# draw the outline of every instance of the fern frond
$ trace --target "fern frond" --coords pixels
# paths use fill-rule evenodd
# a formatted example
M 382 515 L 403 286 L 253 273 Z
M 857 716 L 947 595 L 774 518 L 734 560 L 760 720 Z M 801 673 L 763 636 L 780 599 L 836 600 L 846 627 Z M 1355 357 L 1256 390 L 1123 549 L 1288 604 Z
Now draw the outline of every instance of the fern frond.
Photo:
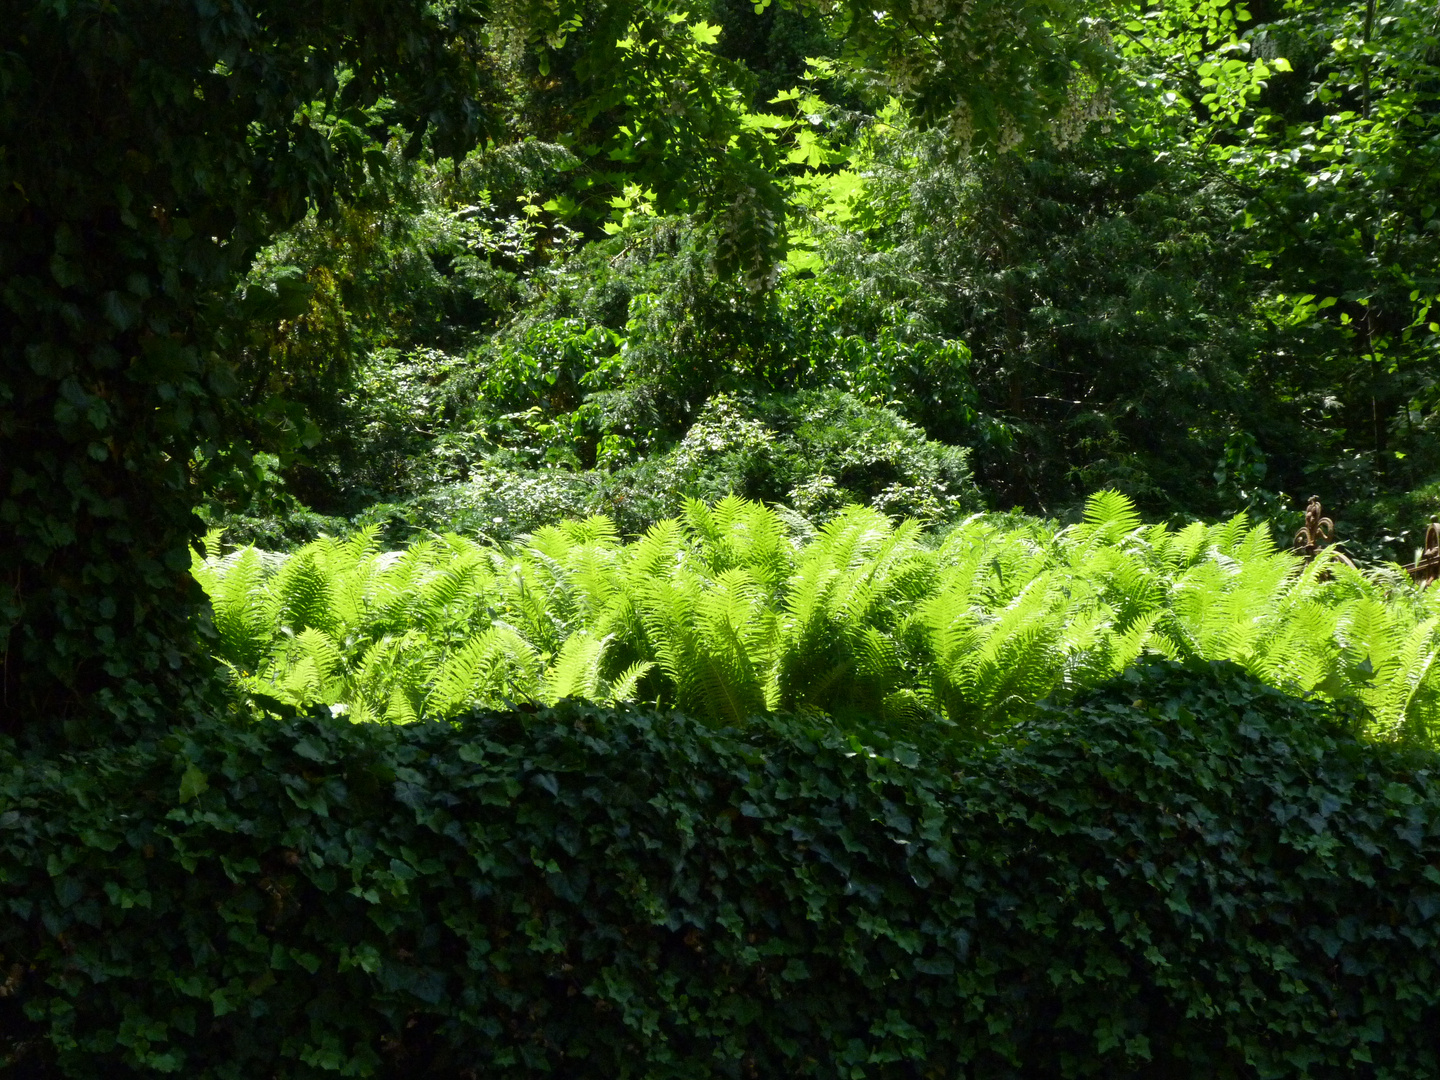
M 549 704 L 571 697 L 601 700 L 603 696 L 603 684 L 601 666 L 605 651 L 610 642 L 609 638 L 597 639 L 586 633 L 577 633 L 567 639 L 553 665 L 544 677 L 541 700 Z
M 1087 498 L 1083 515 L 1084 526 L 1080 533 L 1089 541 L 1113 543 L 1142 527 L 1142 520 L 1132 501 L 1126 496 L 1114 490 L 1104 490 L 1093 494 Z
M 437 717 L 451 714 L 460 708 L 481 705 L 498 705 L 508 701 L 533 700 L 539 689 L 539 655 L 511 626 L 497 624 L 443 661 L 435 675 L 433 687 L 425 704 L 426 714 Z
M 390 724 L 415 723 L 419 718 L 419 710 L 414 700 L 405 687 L 397 686 L 390 691 L 383 719 Z
M 641 681 L 654 667 L 654 663 L 647 661 L 637 661 L 626 668 L 610 683 L 604 704 L 612 704 L 635 701 Z
M 265 587 L 267 577 L 262 560 L 255 548 L 245 548 L 212 565 L 208 588 L 212 605 L 214 626 L 217 632 L 220 658 L 245 671 L 255 671 L 272 648 L 277 631 L 271 615 L 272 607 Z
M 308 627 L 330 630 L 335 625 L 335 618 L 331 576 L 325 571 L 325 542 L 318 542 L 301 549 L 289 558 L 276 576 L 271 586 L 276 620 L 280 627 L 297 634 Z

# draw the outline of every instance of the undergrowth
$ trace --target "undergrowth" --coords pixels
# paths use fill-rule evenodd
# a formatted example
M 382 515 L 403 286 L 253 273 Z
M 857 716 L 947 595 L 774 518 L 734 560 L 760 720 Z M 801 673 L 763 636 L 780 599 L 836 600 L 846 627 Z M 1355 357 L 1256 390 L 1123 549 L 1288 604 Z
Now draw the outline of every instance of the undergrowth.
M 1017 721 L 1038 698 L 1098 684 L 1145 657 L 1233 661 L 1263 681 L 1292 693 L 1359 704 L 1372 738 L 1431 743 L 1440 714 L 1436 599 L 1415 589 L 1398 570 L 1363 573 L 1323 555 L 1306 567 L 1242 515 L 1217 525 L 1146 525 L 1125 496 L 1104 491 L 1089 498 L 1083 522 L 1063 529 L 977 514 L 937 537 L 869 508 L 849 508 L 817 531 L 795 513 L 730 498 L 711 506 L 696 501 L 629 544 L 603 516 L 541 529 L 513 545 L 491 545 L 451 534 L 427 539 L 400 551 L 380 551 L 374 529 L 343 540 L 326 537 L 285 556 L 248 548 L 196 561 L 194 571 L 213 601 L 217 652 L 251 705 L 282 714 L 323 704 L 358 721 L 409 721 L 509 702 L 552 703 L 572 696 L 606 704 L 641 701 L 676 707 L 714 723 L 739 725 L 764 710 L 817 711 L 894 730 L 944 723 L 962 737 L 992 737 Z

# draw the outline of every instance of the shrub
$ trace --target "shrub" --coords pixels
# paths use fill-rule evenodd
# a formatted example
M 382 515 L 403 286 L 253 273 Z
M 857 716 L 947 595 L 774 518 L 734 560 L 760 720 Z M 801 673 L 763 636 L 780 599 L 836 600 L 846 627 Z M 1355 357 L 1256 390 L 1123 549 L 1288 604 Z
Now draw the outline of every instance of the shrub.
M 423 535 L 453 532 L 505 542 L 571 518 L 605 513 L 624 535 L 637 535 L 683 512 L 687 498 L 716 501 L 730 495 L 789 506 L 813 523 L 824 524 L 849 504 L 868 504 L 893 517 L 912 517 L 930 525 L 946 523 L 980 507 L 979 496 L 970 478 L 967 449 L 936 443 L 890 409 L 869 405 L 842 391 L 824 390 L 753 398 L 719 393 L 705 403 L 683 438 L 667 450 L 636 461 L 634 440 L 599 435 L 591 403 L 550 420 L 540 407 L 506 415 L 476 431 L 458 429 L 437 440 L 423 457 L 390 460 L 373 444 L 371 473 L 387 470 L 398 496 L 368 505 L 346 524 L 308 514 L 334 535 L 376 524 L 383 542 L 395 547 Z M 268 518 L 215 513 L 210 519 L 228 545 L 250 542 L 279 551 L 316 536 L 297 504 L 292 529 Z M 581 468 L 581 454 L 602 467 Z
M 1068 706 L 1048 705 L 1004 748 L 852 736 L 783 716 L 720 732 L 675 714 L 565 703 L 551 710 L 474 714 L 454 724 L 352 725 L 324 716 L 250 726 L 211 722 L 153 743 L 43 760 L 0 752 L 0 1059 L 18 1077 L 122 1077 L 181 1071 L 194 1078 L 340 1075 L 612 1078 L 745 1077 L 1434 1077 L 1440 1060 L 1440 778 L 1433 759 L 1357 742 L 1331 712 L 1248 681 L 1236 668 L 1138 670 Z
M 719 393 L 707 401 L 680 443 L 644 468 L 633 469 L 634 481 L 622 471 L 613 487 L 647 487 L 661 494 L 666 517 L 682 512 L 686 497 L 713 502 L 730 495 L 788 506 L 823 524 L 847 504 L 868 504 L 896 517 L 913 517 L 927 524 L 947 522 L 981 506 L 967 466 L 968 450 L 930 441 L 921 430 L 890 409 L 866 404 L 847 392 L 825 389 L 748 398 Z
M 0 624 L 0 729 L 42 739 L 132 735 L 184 700 L 204 699 L 207 674 L 189 624 L 204 602 L 184 571 L 197 530 L 193 509 L 228 458 L 245 458 L 244 430 L 262 414 L 231 366 L 250 320 L 294 317 L 277 293 L 231 304 L 225 299 L 261 245 L 312 208 L 329 212 L 379 171 L 363 115 L 383 99 L 384 131 L 428 134 L 438 156 L 456 156 L 483 137 L 484 25 L 460 8 L 409 2 L 340 10 L 307 3 L 268 5 L 238 19 L 214 5 L 89 3 L 8 8 L 0 105 L 0 275 Z M 343 107 L 330 107 L 342 70 L 354 90 Z

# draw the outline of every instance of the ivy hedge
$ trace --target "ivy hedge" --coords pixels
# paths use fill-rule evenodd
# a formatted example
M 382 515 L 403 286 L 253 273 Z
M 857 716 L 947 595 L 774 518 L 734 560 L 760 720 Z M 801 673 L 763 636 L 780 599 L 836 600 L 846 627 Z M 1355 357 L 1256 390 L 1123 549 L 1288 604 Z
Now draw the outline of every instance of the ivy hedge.
M 1072 703 L 1043 705 L 1006 746 L 958 748 L 918 735 L 912 744 L 840 733 L 806 717 L 764 717 L 745 729 L 713 729 L 676 714 L 575 704 L 404 726 L 358 725 L 318 716 L 248 726 L 216 721 L 147 744 L 47 759 L 0 750 L 0 1071 L 21 1077 L 118 1077 L 182 1071 L 189 1077 L 379 1076 L 629 1078 L 762 1077 L 1434 1077 L 1440 1073 L 1440 781 L 1435 759 L 1359 742 L 1338 714 L 1251 682 L 1235 668 L 1136 670 Z

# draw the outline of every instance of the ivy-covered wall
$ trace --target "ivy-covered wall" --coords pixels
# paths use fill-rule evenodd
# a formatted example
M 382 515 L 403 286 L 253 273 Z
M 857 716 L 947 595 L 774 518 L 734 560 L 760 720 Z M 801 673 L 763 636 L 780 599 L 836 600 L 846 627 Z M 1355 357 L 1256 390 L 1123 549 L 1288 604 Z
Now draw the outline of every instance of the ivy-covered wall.
M 334 1075 L 476 1077 L 1433 1077 L 1440 1073 L 1440 787 L 1435 761 L 1357 742 L 1333 714 L 1247 681 L 1233 669 L 1146 668 L 1065 707 L 1048 706 L 1003 749 L 892 744 L 787 717 L 716 731 L 678 715 L 577 705 L 391 728 L 322 718 L 177 731 L 158 742 L 70 757 L 22 758 L 0 750 L 0 1069 L 19 1077 L 116 1077 L 180 1071 L 191 1078 Z
M 238 338 L 249 325 L 295 316 L 282 297 L 233 298 L 232 290 L 260 246 L 317 207 L 332 207 L 377 172 L 369 124 L 430 134 L 439 155 L 464 153 L 479 138 L 477 28 L 471 6 L 368 0 L 338 6 L 306 0 L 262 1 L 242 8 L 161 0 L 69 0 L 10 5 L 0 26 L 0 377 L 0 731 L 32 741 L 63 735 L 75 743 L 133 733 L 204 691 L 207 659 L 195 639 L 204 601 L 187 573 L 190 546 L 204 528 L 193 512 L 204 491 L 249 461 L 249 442 L 265 409 L 240 383 Z M 383 99 L 384 115 L 365 115 Z

